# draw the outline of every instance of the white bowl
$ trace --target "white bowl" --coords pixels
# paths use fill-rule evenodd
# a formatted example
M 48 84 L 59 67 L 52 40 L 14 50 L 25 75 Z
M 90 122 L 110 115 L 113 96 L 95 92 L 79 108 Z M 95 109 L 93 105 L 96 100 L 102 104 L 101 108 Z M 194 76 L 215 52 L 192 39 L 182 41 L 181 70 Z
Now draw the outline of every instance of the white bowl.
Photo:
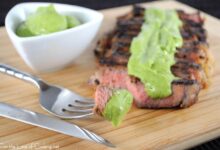
M 45 35 L 29 37 L 20 37 L 16 35 L 15 31 L 18 26 L 21 22 L 25 21 L 30 14 L 35 12 L 38 7 L 43 6 L 47 6 L 51 3 L 35 3 L 31 2 L 32 3 L 22 3 L 15 6 L 9 11 L 6 17 L 5 22 L 6 29 L 9 36 L 16 49 L 25 62 L 29 66 L 36 71 L 41 71 L 45 72 L 52 71 L 60 69 L 73 62 L 73 60 L 79 56 L 90 44 L 94 38 L 100 26 L 103 19 L 103 15 L 96 11 L 90 9 L 77 6 L 62 4 L 52 3 L 54 5 L 55 9 L 61 14 L 69 15 L 73 15 L 77 17 L 83 24 L 79 26 L 70 29 Z

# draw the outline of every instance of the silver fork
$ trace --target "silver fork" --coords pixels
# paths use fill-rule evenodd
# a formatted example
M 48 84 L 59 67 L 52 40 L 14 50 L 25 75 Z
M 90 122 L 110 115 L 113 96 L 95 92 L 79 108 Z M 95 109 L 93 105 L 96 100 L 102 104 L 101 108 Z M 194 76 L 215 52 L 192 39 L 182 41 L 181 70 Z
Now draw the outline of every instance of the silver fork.
M 53 85 L 51 85 L 39 78 L 30 74 L 18 70 L 10 66 L 4 64 L 0 64 L 0 72 L 4 73 L 30 83 L 32 83 L 37 86 L 40 92 L 40 97 L 39 99 L 41 107 L 50 113 L 58 117 L 65 119 L 75 119 L 80 118 L 87 117 L 93 114 L 92 110 L 94 105 L 94 101 L 91 99 L 85 98 L 65 88 Z

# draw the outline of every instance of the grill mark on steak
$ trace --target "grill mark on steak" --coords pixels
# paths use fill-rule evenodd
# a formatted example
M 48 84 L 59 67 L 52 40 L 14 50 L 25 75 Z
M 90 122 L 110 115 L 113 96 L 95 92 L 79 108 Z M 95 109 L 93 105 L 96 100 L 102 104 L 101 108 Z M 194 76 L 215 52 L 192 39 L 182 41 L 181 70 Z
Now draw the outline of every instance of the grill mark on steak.
M 113 88 L 124 88 L 131 92 L 134 97 L 135 102 L 138 107 L 151 108 L 160 108 L 183 107 L 187 107 L 193 104 L 197 101 L 199 92 L 201 88 L 207 87 L 210 67 L 208 64 L 210 55 L 208 51 L 208 45 L 206 41 L 207 35 L 206 31 L 203 27 L 204 20 L 201 17 L 199 13 L 191 14 L 186 14 L 184 11 L 178 10 L 178 14 L 183 23 L 183 25 L 180 31 L 184 41 L 182 47 L 177 49 L 175 56 L 176 62 L 171 68 L 172 73 L 180 79 L 172 81 L 172 95 L 165 98 L 155 100 L 148 97 L 143 85 L 140 80 L 127 74 L 126 68 L 130 54 L 129 50 L 132 39 L 138 35 L 141 29 L 141 26 L 144 20 L 143 18 L 145 9 L 136 5 L 131 12 L 118 18 L 116 28 L 106 36 L 100 40 L 95 51 L 97 57 L 100 65 L 100 69 L 90 80 L 90 84 L 108 87 L 110 91 Z M 95 89 L 99 92 L 104 87 Z M 100 106 L 96 105 L 96 109 Z
M 177 77 L 181 78 L 182 79 L 194 80 L 198 80 L 201 84 L 203 81 L 204 80 L 201 72 L 203 72 L 203 70 L 202 70 L 200 65 L 196 64 L 195 63 L 184 60 L 180 60 L 176 62 L 176 64 L 171 67 L 171 70 L 173 74 Z

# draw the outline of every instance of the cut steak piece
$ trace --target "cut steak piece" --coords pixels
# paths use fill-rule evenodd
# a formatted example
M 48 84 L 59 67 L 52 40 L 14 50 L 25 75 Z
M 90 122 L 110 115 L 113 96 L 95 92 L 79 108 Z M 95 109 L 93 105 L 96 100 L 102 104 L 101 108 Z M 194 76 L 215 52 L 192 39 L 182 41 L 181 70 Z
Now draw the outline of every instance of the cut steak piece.
M 180 80 L 176 80 L 172 82 L 172 95 L 168 97 L 160 99 L 153 99 L 148 96 L 143 84 L 136 78 L 132 77 L 127 74 L 126 68 L 118 67 L 104 67 L 98 71 L 95 75 L 91 77 L 90 82 L 90 84 L 94 85 L 98 85 L 95 96 L 96 104 L 96 108 L 100 108 L 97 110 L 101 110 L 102 107 L 103 109 L 103 103 L 107 103 L 106 97 L 110 96 L 109 95 L 109 93 L 105 91 L 107 90 L 105 89 L 120 88 L 127 89 L 133 95 L 135 103 L 138 107 L 142 108 L 146 107 L 147 108 L 160 108 L 183 107 L 187 107 L 193 104 L 197 101 L 197 97 L 200 90 L 200 84 L 195 80 L 186 80 L 182 79 Z M 103 101 L 102 104 L 98 104 L 100 99 Z M 102 94 L 108 94 L 104 96 Z
M 106 86 L 99 86 L 96 88 L 95 97 L 95 104 L 94 111 L 95 113 L 101 115 L 102 117 L 102 112 L 103 112 L 106 105 L 112 94 L 112 90 Z
M 105 104 L 106 104 L 112 89 L 117 88 L 123 88 L 128 90 L 133 96 L 136 105 L 141 108 L 165 108 L 180 107 L 182 108 L 190 106 L 197 101 L 199 92 L 202 88 L 206 88 L 209 82 L 210 72 L 212 66 L 211 55 L 208 49 L 208 45 L 206 41 L 207 37 L 207 31 L 203 28 L 204 20 L 199 13 L 188 14 L 181 10 L 177 10 L 178 16 L 182 20 L 183 24 L 180 30 L 183 40 L 183 46 L 177 49 L 175 56 L 176 63 L 171 68 L 172 73 L 179 79 L 172 82 L 172 94 L 166 98 L 158 99 L 153 99 L 148 96 L 144 86 L 139 79 L 128 75 L 126 67 L 130 56 L 129 48 L 133 38 L 139 34 L 142 25 L 144 21 L 144 13 L 145 9 L 139 6 L 135 5 L 132 11 L 118 18 L 115 29 L 99 40 L 98 44 L 95 50 L 95 54 L 98 58 L 99 68 L 95 75 L 91 77 L 90 84 L 97 86 L 95 96 L 96 104 L 95 111 L 99 113 L 103 111 Z

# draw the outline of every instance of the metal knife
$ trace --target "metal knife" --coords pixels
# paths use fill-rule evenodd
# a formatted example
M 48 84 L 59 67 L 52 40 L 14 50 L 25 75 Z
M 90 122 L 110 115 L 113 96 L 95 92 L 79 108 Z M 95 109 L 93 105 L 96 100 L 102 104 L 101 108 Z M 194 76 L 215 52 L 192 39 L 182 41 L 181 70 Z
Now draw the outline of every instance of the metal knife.
M 86 129 L 80 127 L 74 124 L 71 124 L 67 122 L 50 117 L 46 115 L 35 112 L 29 110 L 23 109 L 16 107 L 15 106 L 0 102 L 0 116 L 8 118 L 28 124 L 36 126 L 43 128 L 61 133 L 67 135 L 91 141 L 111 147 L 115 147 L 114 145 L 105 139 Z

